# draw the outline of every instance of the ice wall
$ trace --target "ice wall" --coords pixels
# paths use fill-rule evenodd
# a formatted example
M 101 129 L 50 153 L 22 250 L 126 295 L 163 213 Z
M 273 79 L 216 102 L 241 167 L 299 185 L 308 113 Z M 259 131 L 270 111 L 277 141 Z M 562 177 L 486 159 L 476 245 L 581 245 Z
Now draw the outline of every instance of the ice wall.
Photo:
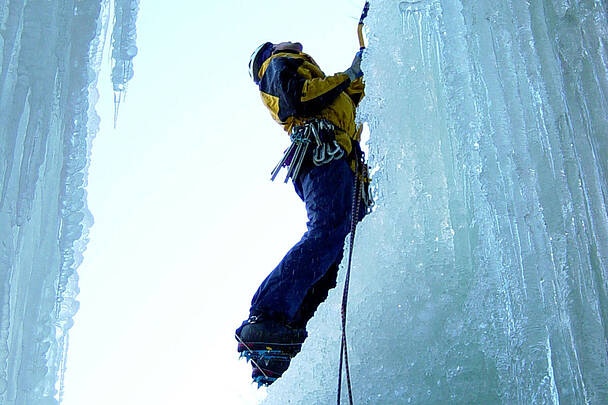
M 76 270 L 81 262 L 92 217 L 87 208 L 86 187 L 91 141 L 97 131 L 99 120 L 94 110 L 97 97 L 96 84 L 110 12 L 110 3 L 106 0 L 0 0 L 0 327 L 0 403 L 4 405 L 21 404 L 25 405 L 54 404 L 61 400 L 62 386 L 68 343 L 68 332 L 77 308 L 78 278 Z M 133 17 L 115 21 L 130 35 L 121 45 L 134 49 Z
M 370 152 L 378 201 L 375 212 L 360 225 L 356 242 L 349 308 L 350 357 L 355 404 L 608 404 L 608 102 L 607 3 L 602 0 L 465 1 L 461 0 L 374 0 L 366 23 L 370 40 L 363 64 L 368 89 L 359 116 L 370 123 Z M 339 347 L 339 311 L 341 290 L 335 289 L 310 324 L 310 337 L 282 379 L 269 388 L 265 404 L 335 404 Z

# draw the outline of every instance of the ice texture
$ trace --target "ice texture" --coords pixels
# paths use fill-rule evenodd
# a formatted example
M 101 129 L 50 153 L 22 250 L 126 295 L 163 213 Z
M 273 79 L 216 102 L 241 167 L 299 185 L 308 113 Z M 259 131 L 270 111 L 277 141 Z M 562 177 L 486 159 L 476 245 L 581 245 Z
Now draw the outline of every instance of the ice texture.
M 91 0 L 67 1 L 27 0 L 0 0 L 0 311 L 0 404 L 47 405 L 61 402 L 69 330 L 77 310 L 78 276 L 76 272 L 87 244 L 88 230 L 93 220 L 87 207 L 86 190 L 91 142 L 98 129 L 99 119 L 93 108 L 98 98 L 96 86 L 110 10 L 109 1 Z
M 348 331 L 352 380 L 355 404 L 607 404 L 608 400 L 608 70 L 606 1 L 550 0 L 540 1 L 374 0 L 365 23 L 369 41 L 362 63 L 367 87 L 359 117 L 370 125 L 369 158 L 375 171 L 376 209 L 358 226 L 349 296 Z M 336 404 L 341 287 L 333 290 L 309 325 L 310 336 L 284 376 L 269 388 L 265 404 Z

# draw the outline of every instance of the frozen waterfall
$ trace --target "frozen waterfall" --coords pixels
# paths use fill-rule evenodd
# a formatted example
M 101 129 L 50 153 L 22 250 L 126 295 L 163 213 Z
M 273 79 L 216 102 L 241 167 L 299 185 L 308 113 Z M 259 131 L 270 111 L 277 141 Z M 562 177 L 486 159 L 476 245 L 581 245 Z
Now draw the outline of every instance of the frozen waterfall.
M 0 312 L 0 403 L 4 405 L 19 404 L 23 405 L 54 404 L 61 400 L 69 331 L 77 309 L 78 277 L 76 271 L 81 262 L 92 217 L 87 208 L 86 187 L 91 141 L 97 131 L 99 119 L 93 108 L 97 99 L 96 83 L 111 11 L 109 0 L 55 1 L 29 0 L 0 0 Z M 122 76 L 117 72 L 114 82 L 121 92 L 132 73 L 130 61 L 136 53 L 134 29 L 138 0 L 115 0 L 115 10 L 129 9 L 130 13 L 115 13 L 114 31 L 113 52 L 115 66 L 127 66 Z
M 374 179 L 378 199 L 376 210 L 358 227 L 349 306 L 348 331 L 354 396 L 356 404 L 608 404 L 608 96 L 607 5 L 605 1 L 551 0 L 461 1 L 455 0 L 373 0 L 366 24 L 370 42 L 363 61 L 367 90 L 359 116 L 370 124 L 370 158 L 377 170 Z M 339 347 L 339 311 L 341 291 L 335 289 L 310 324 L 310 337 L 283 377 L 270 388 L 264 404 L 335 404 Z

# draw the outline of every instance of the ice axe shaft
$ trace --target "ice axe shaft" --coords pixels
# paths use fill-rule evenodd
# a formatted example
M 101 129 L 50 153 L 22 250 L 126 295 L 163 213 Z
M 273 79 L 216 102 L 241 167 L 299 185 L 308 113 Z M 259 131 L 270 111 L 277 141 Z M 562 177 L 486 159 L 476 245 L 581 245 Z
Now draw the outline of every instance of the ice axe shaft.
M 360 50 L 362 50 L 365 48 L 365 44 L 363 34 L 364 19 L 366 18 L 369 10 L 369 1 L 366 1 L 359 21 L 358 28 L 358 36 L 359 40 Z

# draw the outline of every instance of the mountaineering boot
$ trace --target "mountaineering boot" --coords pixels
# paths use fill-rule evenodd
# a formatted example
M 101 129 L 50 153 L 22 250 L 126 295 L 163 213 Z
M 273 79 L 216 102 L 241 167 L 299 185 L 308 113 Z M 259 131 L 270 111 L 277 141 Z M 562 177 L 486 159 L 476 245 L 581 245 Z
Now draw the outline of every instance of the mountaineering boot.
M 283 354 L 275 354 L 271 351 L 256 355 L 256 360 L 251 359 L 252 371 L 252 381 L 258 384 L 258 388 L 261 386 L 268 386 L 281 377 L 283 373 L 287 370 L 290 364 L 291 358 L 289 355 Z
M 238 342 L 238 353 L 252 363 L 252 378 L 259 385 L 270 385 L 286 371 L 292 358 L 300 351 L 302 343 L 308 335 L 304 329 L 295 329 L 274 320 L 267 320 L 257 317 L 251 317 L 238 328 L 235 335 Z
M 296 344 L 301 344 L 307 338 L 307 333 L 305 329 L 295 328 L 274 320 L 256 316 L 252 316 L 244 322 L 236 331 L 237 338 L 238 342 L 265 343 Z

